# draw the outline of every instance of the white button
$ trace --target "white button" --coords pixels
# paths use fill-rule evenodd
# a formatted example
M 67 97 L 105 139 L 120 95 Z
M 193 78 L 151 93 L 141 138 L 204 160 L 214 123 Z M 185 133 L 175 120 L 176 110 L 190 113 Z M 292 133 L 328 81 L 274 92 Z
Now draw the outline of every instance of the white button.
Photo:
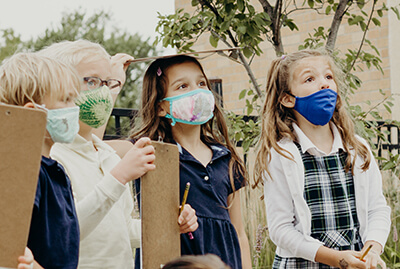
M 206 176 L 205 175 L 204 180 L 208 181 L 210 179 L 208 178 L 210 177 Z
M 212 164 L 213 162 L 211 160 L 209 164 Z

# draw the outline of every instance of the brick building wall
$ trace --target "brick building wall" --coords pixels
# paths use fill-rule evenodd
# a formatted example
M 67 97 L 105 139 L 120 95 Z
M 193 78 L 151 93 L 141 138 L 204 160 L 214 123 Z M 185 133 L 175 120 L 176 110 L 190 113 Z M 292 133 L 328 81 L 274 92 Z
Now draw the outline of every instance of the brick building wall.
M 384 117 L 400 120 L 400 97 L 397 97 L 400 93 L 400 23 L 392 12 L 381 18 L 381 27 L 376 27 L 372 24 L 367 37 L 377 48 L 381 55 L 384 74 L 373 68 L 369 70 L 365 67 L 355 73 L 363 82 L 361 89 L 357 91 L 351 99 L 351 103 L 361 105 L 365 110 L 368 106 L 364 103 L 369 100 L 373 104 L 379 103 L 384 97 L 378 92 L 381 88 L 386 94 L 394 94 L 395 104 L 392 115 L 385 113 Z M 247 74 L 243 66 L 233 62 L 226 58 L 215 55 L 201 61 L 205 69 L 207 76 L 221 78 L 223 85 L 224 107 L 239 113 L 243 113 L 244 102 L 238 100 L 239 93 L 244 89 L 251 87 Z M 309 33 L 314 33 L 313 29 L 322 26 L 329 28 L 332 16 L 321 15 L 313 11 L 302 11 L 295 13 L 291 16 L 298 26 L 299 31 L 291 31 L 286 28 L 282 31 L 283 41 L 285 52 L 289 53 L 297 50 L 299 45 L 307 38 Z M 260 46 L 264 53 L 252 61 L 251 67 L 258 82 L 264 91 L 267 71 L 269 67 L 270 61 L 276 57 L 272 46 L 268 41 L 264 41 Z M 363 33 L 355 26 L 349 27 L 347 22 L 343 21 L 339 31 L 336 46 L 343 55 L 349 48 L 353 49 L 358 48 Z M 204 50 L 212 48 L 208 41 L 209 36 L 204 34 L 194 46 L 195 50 Z M 175 9 L 184 8 L 187 13 L 193 10 L 190 0 L 175 0 Z M 251 0 L 254 7 L 261 10 L 261 6 L 257 0 Z M 391 6 L 398 4 L 399 0 L 389 0 L 386 5 Z M 370 11 L 370 6 L 366 6 L 366 12 Z M 224 49 L 222 42 L 219 47 Z

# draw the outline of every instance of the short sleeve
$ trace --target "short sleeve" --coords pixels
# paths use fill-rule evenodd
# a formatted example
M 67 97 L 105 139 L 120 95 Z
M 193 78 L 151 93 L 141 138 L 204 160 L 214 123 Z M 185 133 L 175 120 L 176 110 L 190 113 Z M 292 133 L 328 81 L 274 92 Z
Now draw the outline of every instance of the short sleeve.
M 36 193 L 34 202 L 34 206 L 39 209 L 40 201 L 42 194 L 41 186 L 42 187 L 44 185 L 42 181 L 46 178 L 45 177 L 44 171 L 41 166 L 40 171 L 37 184 Z
M 246 186 L 247 184 L 243 175 L 239 173 L 236 173 L 236 174 L 234 178 L 234 185 L 236 190 L 242 189 L 241 188 Z

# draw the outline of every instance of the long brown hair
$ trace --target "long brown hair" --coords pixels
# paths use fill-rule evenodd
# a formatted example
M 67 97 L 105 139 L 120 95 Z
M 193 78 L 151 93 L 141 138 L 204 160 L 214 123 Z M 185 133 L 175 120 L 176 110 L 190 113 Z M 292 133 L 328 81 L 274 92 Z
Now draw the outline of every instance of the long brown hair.
M 257 150 L 256 159 L 254 167 L 254 188 L 263 182 L 263 175 L 265 171 L 271 177 L 268 166 L 271 156 L 272 148 L 286 158 L 293 159 L 292 154 L 278 145 L 279 141 L 284 138 L 295 140 L 292 123 L 296 121 L 293 110 L 282 105 L 281 102 L 286 93 L 290 93 L 289 83 L 292 75 L 291 70 L 298 61 L 310 57 L 322 56 L 327 58 L 334 75 L 334 79 L 338 88 L 338 94 L 336 106 L 333 116 L 331 120 L 337 127 L 342 139 L 346 153 L 353 148 L 355 152 L 355 156 L 360 155 L 364 161 L 362 168 L 364 171 L 368 169 L 371 159 L 369 152 L 366 146 L 355 137 L 354 125 L 344 106 L 339 92 L 344 88 L 343 74 L 342 70 L 334 60 L 327 53 L 316 50 L 302 50 L 276 59 L 272 61 L 267 77 L 266 96 L 261 115 L 261 128 L 260 137 L 257 146 Z M 355 157 L 352 162 L 350 154 L 348 154 L 345 167 L 346 171 L 353 171 L 355 164 Z
M 206 79 L 208 88 L 211 89 L 210 84 L 199 61 L 196 58 L 184 55 L 179 55 L 174 57 L 158 59 L 151 63 L 144 76 L 143 82 L 142 99 L 141 108 L 139 114 L 139 122 L 136 128 L 131 132 L 130 139 L 137 139 L 141 137 L 146 136 L 154 140 L 162 138 L 164 142 L 172 143 L 174 141 L 172 131 L 170 120 L 164 117 L 158 116 L 159 108 L 159 103 L 166 95 L 168 82 L 165 74 L 167 69 L 173 66 L 188 62 L 191 62 L 197 65 Z M 218 143 L 227 147 L 231 153 L 232 157 L 229 164 L 229 176 L 233 190 L 235 191 L 233 176 L 240 175 L 244 177 L 243 185 L 246 181 L 247 173 L 243 162 L 229 138 L 227 125 L 221 109 L 217 103 L 214 110 L 214 117 L 207 122 L 201 125 L 201 132 L 200 137 L 203 142 L 207 144 Z

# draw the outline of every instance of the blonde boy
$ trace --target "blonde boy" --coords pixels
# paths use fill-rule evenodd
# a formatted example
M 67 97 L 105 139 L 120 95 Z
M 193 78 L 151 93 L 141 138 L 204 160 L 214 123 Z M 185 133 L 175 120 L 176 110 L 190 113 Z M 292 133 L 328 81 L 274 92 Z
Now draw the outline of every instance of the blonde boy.
M 70 182 L 61 165 L 49 157 L 51 148 L 54 142 L 68 143 L 72 141 L 78 130 L 78 120 L 79 108 L 73 103 L 80 90 L 80 83 L 77 74 L 68 66 L 52 59 L 31 53 L 19 53 L 6 60 L 0 68 L 0 101 L 4 103 L 36 109 L 42 109 L 47 111 L 47 129 L 42 150 L 42 158 L 28 241 L 28 248 L 32 250 L 35 260 L 33 268 L 76 268 L 78 263 L 79 245 L 79 229 Z

